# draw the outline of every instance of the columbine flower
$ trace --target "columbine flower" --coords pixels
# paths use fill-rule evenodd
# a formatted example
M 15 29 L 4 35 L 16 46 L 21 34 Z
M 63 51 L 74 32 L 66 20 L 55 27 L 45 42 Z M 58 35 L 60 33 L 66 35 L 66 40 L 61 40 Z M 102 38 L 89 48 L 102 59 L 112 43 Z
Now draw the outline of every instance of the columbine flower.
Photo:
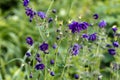
M 56 9 L 53 9 L 52 12 L 55 13 L 56 13 Z
M 78 28 L 78 22 L 74 21 L 68 25 L 70 30 L 73 32 L 71 33 L 80 32 L 81 29 Z
M 102 20 L 98 25 L 100 28 L 104 28 L 107 24 L 106 21 Z
M 88 40 L 91 41 L 95 41 L 97 38 L 96 33 L 92 33 L 94 34 L 89 35 Z
M 40 54 L 38 53 L 37 52 L 36 57 L 40 57 Z
M 82 34 L 82 38 L 86 38 L 87 40 L 88 36 L 87 34 L 86 34 Z
M 33 39 L 31 37 L 27 37 L 26 39 L 26 43 L 32 46 L 33 44 Z
M 119 47 L 119 43 L 116 41 L 114 42 L 113 43 L 114 48 L 115 47 Z
M 57 47 L 57 45 L 55 43 L 52 47 L 54 48 L 52 49 L 56 49 Z
M 50 64 L 54 64 L 54 60 L 50 60 Z
M 75 43 L 72 49 L 72 55 L 77 55 L 79 52 L 80 47 L 81 49 L 80 45 L 76 44 Z
M 86 30 L 88 28 L 89 24 L 86 22 L 81 22 L 81 24 L 80 22 L 78 26 L 80 26 L 78 28 L 82 30 Z
M 31 74 L 30 72 L 29 78 L 33 78 L 32 72 Z
M 55 76 L 55 74 L 52 70 L 50 73 L 51 76 Z
M 30 52 L 26 52 L 26 56 L 29 57 L 31 56 L 31 53 Z
M 79 75 L 77 74 L 75 74 L 74 77 L 75 79 L 79 79 Z
M 98 14 L 94 14 L 93 17 L 94 19 L 98 19 L 99 18 Z
M 49 18 L 48 20 L 48 24 L 49 23 L 53 21 L 53 18 Z
M 109 50 L 108 48 L 108 53 L 111 55 L 115 55 L 116 53 L 115 49 L 114 48 L 110 48 Z
M 49 45 L 47 43 L 43 42 L 39 47 L 40 50 L 44 52 L 47 50 L 48 50 Z
M 33 11 L 32 8 L 27 7 L 26 10 L 26 12 L 25 12 L 27 16 L 31 17 L 30 18 L 30 23 L 34 17 L 36 14 L 37 13 Z
M 29 0 L 23 0 L 23 4 L 26 8 L 28 6 L 29 2 Z
M 38 70 L 42 70 L 46 67 L 44 66 L 46 65 L 39 63 L 35 65 L 35 69 Z
M 42 19 L 46 18 L 46 14 L 44 12 L 40 11 L 36 13 L 38 14 L 37 15 Z
M 114 27 L 113 25 L 112 29 L 116 34 L 117 29 L 115 25 Z
M 80 32 L 82 30 L 86 30 L 88 28 L 89 24 L 87 22 L 83 22 L 79 23 L 75 21 L 74 21 L 68 25 L 70 30 L 73 32 L 71 33 Z
M 36 57 L 36 60 L 40 63 L 42 60 L 40 57 Z

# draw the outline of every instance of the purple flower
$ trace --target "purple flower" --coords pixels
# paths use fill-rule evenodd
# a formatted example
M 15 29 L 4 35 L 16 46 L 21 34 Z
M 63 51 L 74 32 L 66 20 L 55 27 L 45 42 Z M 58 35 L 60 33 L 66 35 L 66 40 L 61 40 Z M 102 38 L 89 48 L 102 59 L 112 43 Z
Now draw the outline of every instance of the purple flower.
M 42 70 L 46 67 L 44 66 L 46 65 L 39 63 L 35 65 L 35 69 L 38 70 Z
M 48 24 L 49 23 L 53 21 L 53 18 L 49 18 L 48 20 Z
M 74 78 L 77 79 L 79 79 L 79 75 L 78 74 L 74 74 Z
M 50 73 L 51 76 L 55 76 L 55 74 L 52 70 Z
M 87 40 L 88 36 L 87 34 L 86 34 L 82 34 L 82 38 L 86 38 Z
M 106 21 L 102 20 L 103 21 L 99 22 L 98 26 L 101 28 L 103 28 L 107 25 Z
M 116 53 L 115 49 L 114 48 L 110 48 L 109 50 L 108 48 L 108 53 L 111 55 L 115 55 Z
M 38 14 L 37 15 L 42 19 L 46 18 L 46 14 L 44 12 L 40 11 L 36 13 Z
M 79 23 L 75 21 L 74 21 L 68 25 L 70 30 L 73 32 L 71 33 L 80 32 L 81 29 L 78 28 Z
M 43 42 L 39 47 L 40 50 L 46 52 L 44 51 L 48 50 L 48 46 L 49 47 L 47 43 Z
M 95 41 L 97 38 L 96 33 L 92 33 L 94 34 L 89 35 L 88 40 L 91 41 Z
M 31 74 L 30 72 L 29 78 L 33 78 L 32 72 Z
M 112 27 L 112 29 L 116 34 L 117 28 L 116 27 Z
M 38 53 L 37 52 L 36 57 L 40 57 L 40 54 Z
M 36 57 L 36 60 L 40 63 L 42 60 L 40 57 Z
M 27 7 L 26 10 L 26 12 L 25 12 L 27 16 L 31 17 L 30 18 L 30 23 L 34 17 L 36 14 L 37 13 L 33 11 L 32 8 Z
M 116 41 L 114 42 L 113 43 L 114 48 L 115 47 L 119 47 L 119 43 Z
M 26 8 L 28 6 L 29 2 L 29 0 L 23 0 L 23 4 Z
M 31 53 L 30 52 L 26 52 L 26 56 L 29 57 L 31 56 Z
M 54 64 L 54 60 L 50 60 L 50 64 Z
M 31 37 L 27 37 L 26 39 L 26 43 L 32 46 L 33 44 L 33 39 Z
M 56 13 L 56 9 L 53 9 L 52 12 L 55 13 Z
M 55 43 L 52 47 L 54 48 L 52 49 L 56 49 L 57 47 L 57 45 Z
M 89 24 L 86 22 L 81 22 L 81 24 L 80 22 L 78 26 L 80 27 L 77 27 L 81 30 L 86 30 L 88 28 Z
M 72 55 L 78 55 L 79 51 L 79 49 L 82 47 L 80 45 L 76 44 L 75 43 L 72 49 Z
M 98 14 L 94 14 L 93 17 L 94 19 L 98 19 L 99 18 Z

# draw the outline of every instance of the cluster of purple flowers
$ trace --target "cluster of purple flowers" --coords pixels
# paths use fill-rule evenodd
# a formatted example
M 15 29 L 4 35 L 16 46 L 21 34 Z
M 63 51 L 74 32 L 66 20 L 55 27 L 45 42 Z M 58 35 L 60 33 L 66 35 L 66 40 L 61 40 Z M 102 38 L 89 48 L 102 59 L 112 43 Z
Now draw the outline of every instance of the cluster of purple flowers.
M 37 11 L 32 10 L 32 8 L 28 7 L 30 1 L 28 0 L 23 0 L 23 4 L 25 7 L 26 12 L 25 10 L 26 14 L 26 15 L 30 17 L 29 21 L 31 22 L 36 14 L 38 14 L 36 15 L 42 19 L 46 18 L 46 14 L 44 12 L 40 11 L 36 12 Z
M 88 28 L 89 24 L 86 22 L 80 22 L 80 23 L 76 21 L 71 21 L 73 22 L 68 25 L 70 30 L 73 32 L 71 33 L 80 32 L 82 30 L 86 30 Z

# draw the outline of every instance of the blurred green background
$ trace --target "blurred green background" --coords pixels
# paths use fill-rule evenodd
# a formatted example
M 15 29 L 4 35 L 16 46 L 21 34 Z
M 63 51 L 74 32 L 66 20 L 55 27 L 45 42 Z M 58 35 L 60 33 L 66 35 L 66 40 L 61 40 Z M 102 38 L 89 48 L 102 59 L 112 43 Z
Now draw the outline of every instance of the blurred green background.
M 23 5 L 22 0 L 0 0 L 0 80 L 4 79 L 9 80 L 11 80 L 11 78 L 16 72 L 19 68 L 20 66 L 20 62 L 18 61 L 13 62 L 7 65 L 3 65 L 5 64 L 10 60 L 14 58 L 22 58 L 27 50 L 26 40 L 25 42 L 25 40 L 27 36 L 33 36 L 31 37 L 35 40 L 37 40 L 39 35 L 36 30 L 35 27 L 36 24 L 34 22 L 30 23 L 28 18 L 25 13 L 25 9 Z M 83 21 L 87 21 L 93 23 L 93 14 L 98 13 L 100 17 L 100 21 L 102 19 L 106 20 L 109 28 L 115 25 L 119 28 L 120 26 L 120 0 L 55 0 L 55 1 L 49 13 L 51 13 L 52 8 L 57 10 L 57 14 L 59 21 L 63 21 L 65 23 L 69 21 L 70 20 L 77 20 L 81 17 Z M 51 0 L 30 0 L 30 6 L 37 11 L 42 11 L 46 12 L 50 4 Z M 23 75 L 23 72 L 20 72 L 18 80 L 24 80 L 22 79 L 21 79 Z M 67 26 L 68 25 L 64 26 L 67 27 Z

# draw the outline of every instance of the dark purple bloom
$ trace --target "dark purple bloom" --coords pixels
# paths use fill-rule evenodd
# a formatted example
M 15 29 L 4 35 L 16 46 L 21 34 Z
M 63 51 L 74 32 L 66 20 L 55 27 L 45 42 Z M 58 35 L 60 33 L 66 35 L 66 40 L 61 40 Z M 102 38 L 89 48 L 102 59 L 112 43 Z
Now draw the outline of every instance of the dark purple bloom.
M 26 39 L 26 43 L 32 46 L 33 44 L 33 39 L 31 37 L 27 37 Z
M 72 55 L 77 55 L 79 52 L 79 48 L 80 50 L 81 46 L 77 44 L 74 44 L 73 48 L 72 49 Z
M 115 55 L 116 53 L 115 49 L 114 48 L 110 48 L 109 50 L 108 48 L 108 53 L 111 55 Z
M 107 44 L 106 47 L 111 47 L 111 44 Z
M 98 14 L 94 14 L 93 17 L 94 19 L 98 19 L 99 18 Z
M 94 34 L 89 35 L 88 40 L 91 41 L 95 41 L 97 38 L 96 33 L 92 33 Z
M 55 13 L 56 13 L 56 9 L 53 9 L 52 12 Z
M 49 23 L 53 21 L 53 18 L 49 18 L 48 20 L 48 24 Z
M 40 11 L 36 13 L 38 14 L 37 15 L 42 19 L 46 18 L 46 14 L 44 12 Z
M 29 57 L 31 56 L 31 53 L 30 52 L 26 52 L 26 56 Z
M 81 29 L 78 28 L 79 23 L 75 21 L 74 21 L 68 25 L 70 30 L 73 32 L 71 33 L 80 32 Z
M 28 6 L 29 2 L 29 0 L 23 0 L 23 4 L 26 8 Z
M 52 70 L 50 73 L 51 76 L 55 76 L 55 74 Z
M 86 38 L 87 40 L 88 36 L 87 34 L 83 34 L 82 37 L 82 38 Z
M 106 21 L 102 20 L 98 25 L 100 28 L 104 28 L 107 24 Z
M 40 50 L 46 52 L 44 51 L 48 50 L 48 46 L 49 47 L 47 43 L 43 42 L 39 47 Z
M 37 52 L 36 57 L 40 57 L 40 54 L 38 53 Z
M 42 70 L 46 67 L 44 66 L 46 65 L 39 63 L 35 65 L 35 69 L 38 70 Z
M 33 78 L 32 72 L 31 74 L 30 72 L 29 78 Z
M 115 47 L 119 47 L 119 43 L 116 41 L 114 42 L 113 43 L 114 48 Z
M 89 24 L 86 22 L 81 22 L 80 24 L 79 22 L 78 29 L 81 30 L 86 30 L 88 28 Z
M 115 33 L 117 30 L 117 28 L 116 27 L 112 27 L 112 29 Z
M 77 74 L 75 74 L 74 77 L 75 79 L 79 79 L 79 75 Z
M 25 12 L 27 16 L 31 17 L 30 18 L 30 23 L 34 17 L 36 14 L 37 13 L 33 11 L 32 8 L 27 7 L 26 10 L 26 12 Z
M 55 43 L 52 47 L 54 48 L 52 49 L 56 49 L 57 47 L 57 45 Z
M 50 64 L 54 64 L 54 60 L 50 60 Z
M 40 57 L 36 57 L 36 60 L 40 63 L 42 60 Z

